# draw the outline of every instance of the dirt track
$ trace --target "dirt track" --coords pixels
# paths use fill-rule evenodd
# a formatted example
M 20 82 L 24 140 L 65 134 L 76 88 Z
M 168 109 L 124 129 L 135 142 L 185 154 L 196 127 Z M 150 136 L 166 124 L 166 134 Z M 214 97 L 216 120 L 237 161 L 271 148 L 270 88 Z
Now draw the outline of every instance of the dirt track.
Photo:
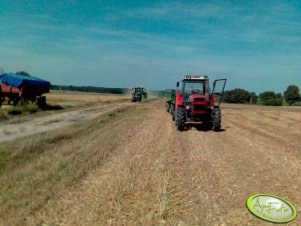
M 278 195 L 292 202 L 298 210 L 297 219 L 289 225 L 301 225 L 301 186 L 301 108 L 286 108 L 227 105 L 222 108 L 223 131 L 219 132 L 206 131 L 200 126 L 181 132 L 177 131 L 169 114 L 165 111 L 163 101 L 137 106 L 118 116 L 102 133 L 98 132 L 87 136 L 88 144 L 77 143 L 78 151 L 83 145 L 86 155 L 93 150 L 93 156 L 81 165 L 97 163 L 79 181 L 64 190 L 58 191 L 41 207 L 27 215 L 27 224 L 40 223 L 70 225 L 226 225 L 273 225 L 255 218 L 246 210 L 245 203 L 248 197 L 254 194 L 263 193 Z
M 132 105 L 129 103 L 121 103 L 119 104 L 113 104 L 101 105 L 82 109 L 72 110 L 65 112 L 58 113 L 40 117 L 34 117 L 34 115 L 27 116 L 21 120 L 17 121 L 4 122 L 0 123 L 0 142 L 5 141 L 10 141 L 19 138 L 40 133 L 66 127 L 72 125 L 76 123 L 81 123 L 86 121 L 91 120 L 96 117 L 114 110 L 127 106 Z

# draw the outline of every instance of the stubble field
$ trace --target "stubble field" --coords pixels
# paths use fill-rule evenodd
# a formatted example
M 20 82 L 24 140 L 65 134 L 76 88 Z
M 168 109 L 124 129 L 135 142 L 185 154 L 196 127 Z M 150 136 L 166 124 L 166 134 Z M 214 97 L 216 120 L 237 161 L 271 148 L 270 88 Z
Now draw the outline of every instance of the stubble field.
M 95 107 L 93 112 L 99 112 L 91 118 L 31 136 L 19 138 L 1 143 L 0 155 L 0 225 L 185 225 L 273 225 L 258 219 L 249 213 L 245 206 L 246 199 L 253 194 L 262 193 L 278 195 L 292 202 L 297 209 L 297 219 L 288 225 L 300 225 L 301 193 L 300 187 L 301 157 L 301 108 L 249 106 L 243 105 L 222 105 L 223 131 L 219 132 L 206 131 L 199 125 L 182 132 L 177 131 L 171 118 L 164 108 L 164 101 L 158 100 L 144 103 L 121 105 L 112 104 L 116 107 L 106 109 Z

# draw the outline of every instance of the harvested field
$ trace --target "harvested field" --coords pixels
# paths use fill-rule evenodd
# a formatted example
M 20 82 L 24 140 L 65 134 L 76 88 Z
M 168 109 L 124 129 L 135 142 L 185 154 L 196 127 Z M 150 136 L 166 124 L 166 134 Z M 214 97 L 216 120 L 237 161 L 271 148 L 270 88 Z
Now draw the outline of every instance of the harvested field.
M 51 92 L 45 95 L 47 99 L 47 101 L 51 104 L 59 105 L 65 108 L 84 106 L 103 103 L 109 104 L 107 103 L 117 102 L 128 101 L 130 97 L 131 96 L 112 94 L 105 94 L 93 93 L 83 92 L 61 91 L 51 91 Z
M 277 195 L 291 201 L 298 211 L 296 220 L 288 225 L 301 225 L 300 215 L 301 203 L 301 176 L 301 107 L 271 107 L 236 105 L 222 105 L 223 131 L 219 132 L 206 131 L 200 126 L 195 126 L 186 131 L 178 132 L 170 115 L 165 111 L 163 100 L 122 107 L 98 116 L 87 121 L 27 138 L 17 139 L 13 142 L 2 142 L 0 153 L 0 225 L 184 225 L 272 225 L 251 215 L 244 205 L 248 197 L 257 193 L 264 193 Z

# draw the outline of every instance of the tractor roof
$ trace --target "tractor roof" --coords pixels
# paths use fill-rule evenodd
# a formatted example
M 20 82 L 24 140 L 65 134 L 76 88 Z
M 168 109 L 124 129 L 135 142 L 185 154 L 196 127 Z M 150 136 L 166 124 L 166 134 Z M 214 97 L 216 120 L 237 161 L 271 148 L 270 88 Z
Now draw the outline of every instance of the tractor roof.
M 204 75 L 205 76 L 199 75 L 185 75 L 183 80 L 208 80 L 208 76 Z

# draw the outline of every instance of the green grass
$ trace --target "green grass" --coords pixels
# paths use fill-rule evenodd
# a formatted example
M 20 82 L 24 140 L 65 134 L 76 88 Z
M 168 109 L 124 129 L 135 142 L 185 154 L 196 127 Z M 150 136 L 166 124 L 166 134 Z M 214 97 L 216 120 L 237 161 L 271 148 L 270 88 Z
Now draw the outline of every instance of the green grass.
M 27 116 L 33 114 L 37 114 L 37 117 L 42 115 L 46 115 L 49 113 L 45 113 L 43 112 L 53 111 L 64 110 L 66 109 L 60 106 L 61 105 L 56 105 L 48 104 L 45 106 L 41 108 L 36 104 L 34 103 L 27 103 L 19 106 L 7 105 L 2 105 L 0 108 L 0 122 L 2 121 L 6 121 L 12 119 L 22 119 L 23 116 Z
M 0 177 L 2 173 L 3 173 L 4 169 L 6 163 L 8 158 L 9 158 L 9 153 L 5 151 L 1 150 L 0 151 Z
M 301 100 L 300 102 L 296 102 L 291 105 L 293 106 L 301 106 Z
M 38 112 L 39 108 L 36 104 L 23 104 L 25 105 L 17 106 L 13 106 L 7 109 L 7 113 L 10 115 L 23 115 L 30 114 Z
M 4 110 L 0 109 L 0 121 L 2 121 L 8 119 L 8 118 Z

